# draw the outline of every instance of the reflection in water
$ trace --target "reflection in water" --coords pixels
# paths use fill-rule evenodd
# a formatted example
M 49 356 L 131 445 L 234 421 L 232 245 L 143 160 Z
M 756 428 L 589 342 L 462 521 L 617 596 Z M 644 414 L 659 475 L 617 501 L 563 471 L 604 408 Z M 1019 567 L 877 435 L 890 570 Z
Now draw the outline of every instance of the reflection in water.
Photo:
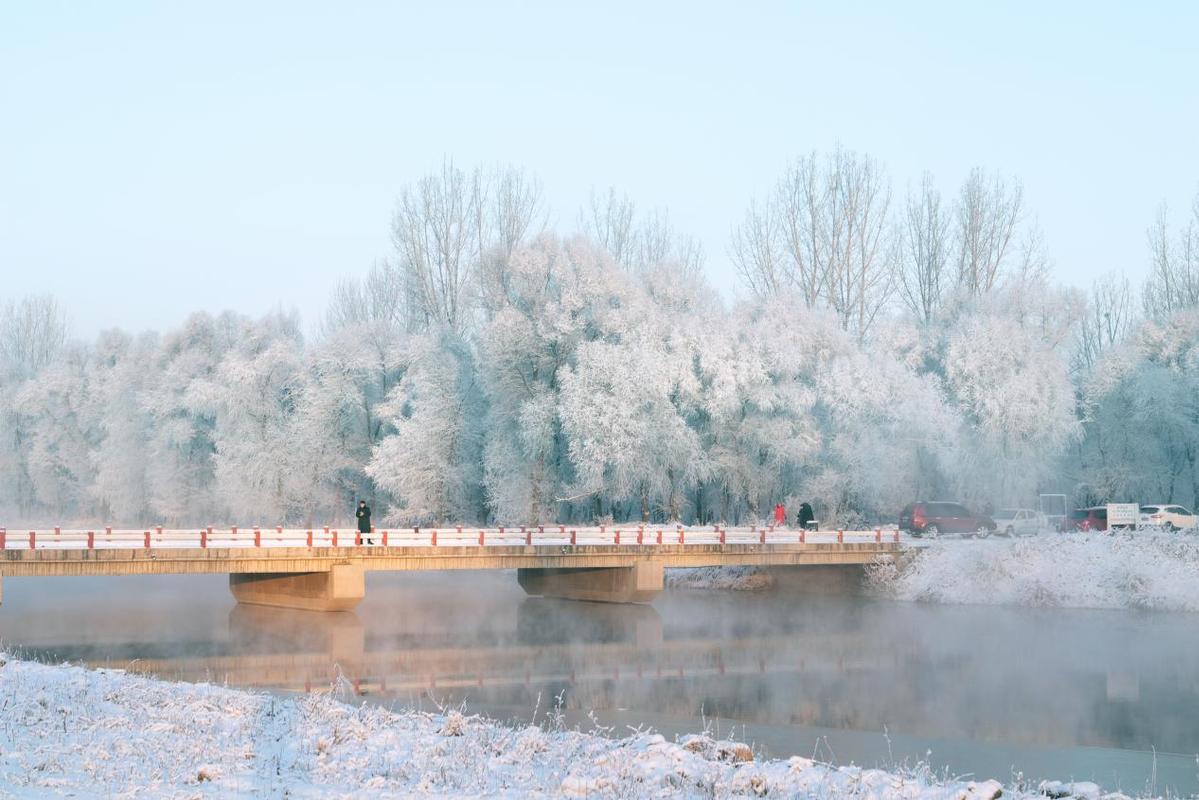
M 1193 615 L 925 606 L 780 591 L 764 595 L 668 592 L 650 608 L 525 598 L 507 573 L 465 575 L 371 575 L 366 600 L 356 612 L 331 614 L 234 605 L 223 581 L 199 576 L 122 579 L 8 579 L 0 612 L 0 641 L 33 655 L 121 665 L 165 677 L 297 690 L 323 689 L 342 677 L 369 701 L 460 704 L 504 718 L 528 718 L 560 697 L 567 716 L 595 710 L 606 724 L 650 724 L 668 733 L 698 729 L 701 717 L 746 727 L 738 731 L 776 755 L 814 752 L 858 764 L 920 758 L 931 747 L 935 762 L 956 772 L 1009 778 L 1014 765 L 1029 775 L 1086 778 L 1138 790 L 1154 765 L 1145 751 L 1157 749 L 1158 789 L 1196 790 L 1194 753 L 1199 752 L 1199 651 Z
M 663 622 L 659 613 L 652 606 L 596 603 L 586 603 L 546 598 L 525 598 L 518 606 L 516 637 L 519 642 L 526 645 L 557 645 L 575 642 L 601 644 L 611 643 L 630 644 L 640 649 L 657 648 L 663 644 Z

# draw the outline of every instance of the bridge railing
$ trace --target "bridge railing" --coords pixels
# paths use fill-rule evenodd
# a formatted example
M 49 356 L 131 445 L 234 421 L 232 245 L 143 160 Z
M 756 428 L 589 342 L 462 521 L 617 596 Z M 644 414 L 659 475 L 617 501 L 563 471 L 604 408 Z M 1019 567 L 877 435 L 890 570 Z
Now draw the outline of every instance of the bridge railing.
M 463 526 L 377 529 L 369 533 L 326 527 L 305 529 L 263 526 L 185 529 L 166 529 L 160 526 L 140 529 L 95 528 L 91 529 L 0 529 L 0 550 L 70 550 L 199 548 L 340 547 L 455 547 L 572 546 L 657 546 L 899 542 L 901 534 L 894 529 L 812 531 L 772 526 L 727 527 L 721 526 L 691 527 L 632 524 L 615 526 L 582 526 L 553 525 L 483 528 Z

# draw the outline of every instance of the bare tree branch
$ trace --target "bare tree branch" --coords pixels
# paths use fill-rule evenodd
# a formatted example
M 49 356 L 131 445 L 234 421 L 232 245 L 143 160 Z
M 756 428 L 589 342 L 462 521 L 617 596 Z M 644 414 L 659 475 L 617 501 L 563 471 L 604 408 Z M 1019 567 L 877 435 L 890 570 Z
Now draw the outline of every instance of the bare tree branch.
M 31 377 L 54 361 L 65 345 L 67 333 L 66 318 L 55 298 L 49 295 L 24 297 L 21 301 L 9 301 L 6 305 L 0 323 L 0 376 L 21 381 Z
M 1022 209 L 1023 198 L 1021 185 L 1017 181 L 1010 186 L 997 176 L 989 180 L 981 168 L 974 168 L 960 191 L 956 209 L 957 280 L 959 288 L 969 296 L 978 296 L 992 289 L 999 280 Z
M 943 211 L 941 194 L 936 188 L 931 174 L 925 172 L 918 194 L 909 193 L 905 205 L 902 267 L 899 273 L 901 296 L 909 309 L 922 323 L 930 323 L 940 308 L 948 281 L 947 270 L 949 254 L 949 216 Z

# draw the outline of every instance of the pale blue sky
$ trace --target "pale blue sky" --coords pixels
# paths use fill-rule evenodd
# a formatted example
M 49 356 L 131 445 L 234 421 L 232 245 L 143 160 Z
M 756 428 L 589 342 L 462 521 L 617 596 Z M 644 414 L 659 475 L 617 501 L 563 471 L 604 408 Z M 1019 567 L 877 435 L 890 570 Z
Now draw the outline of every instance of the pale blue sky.
M 0 11 L 0 298 L 49 291 L 60 297 L 81 336 L 115 324 L 132 329 L 170 327 L 192 310 L 296 308 L 312 323 L 339 277 L 363 273 L 374 258 L 388 255 L 388 220 L 399 188 L 451 156 L 462 165 L 510 161 L 540 176 L 560 227 L 571 227 L 591 187 L 614 185 L 646 208 L 667 208 L 678 227 L 703 239 L 713 282 L 731 297 L 737 285 L 726 256 L 727 233 L 753 195 L 765 192 L 792 157 L 841 144 L 877 156 L 888 167 L 898 195 L 927 168 L 950 193 L 973 164 L 1019 177 L 1044 230 L 1059 280 L 1082 286 L 1101 273 L 1121 269 L 1139 282 L 1145 271 L 1145 230 L 1163 199 L 1180 215 L 1199 186 L 1199 6 L 1192 3 L 728 3 L 351 3 L 65 3 L 8 1 Z

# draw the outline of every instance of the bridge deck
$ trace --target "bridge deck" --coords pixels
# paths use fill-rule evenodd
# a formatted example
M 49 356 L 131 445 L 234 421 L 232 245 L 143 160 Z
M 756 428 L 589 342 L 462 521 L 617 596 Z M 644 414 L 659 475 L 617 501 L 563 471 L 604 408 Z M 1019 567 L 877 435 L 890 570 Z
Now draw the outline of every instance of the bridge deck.
M 0 529 L 0 576 L 113 575 L 188 573 L 295 573 L 328 571 L 333 564 L 353 563 L 369 571 L 475 570 L 480 569 L 627 567 L 651 557 L 666 567 L 755 565 L 862 564 L 895 554 L 901 548 L 895 531 L 805 532 L 781 529 L 575 528 L 556 526 L 550 529 L 474 529 L 379 531 L 370 535 L 323 530 L 274 529 L 178 530 L 40 530 L 15 532 Z
M 71 549 L 7 550 L 0 554 L 0 576 L 74 576 L 200 573 L 301 573 L 330 571 L 332 564 L 358 564 L 366 571 L 417 571 L 541 568 L 582 568 L 627 567 L 649 558 L 659 562 L 664 567 L 822 565 L 866 564 L 896 554 L 901 546 L 893 542 L 832 543 L 619 546 L 611 545 L 554 545 L 463 547 L 319 547 L 225 548 L 111 549 L 79 550 Z

